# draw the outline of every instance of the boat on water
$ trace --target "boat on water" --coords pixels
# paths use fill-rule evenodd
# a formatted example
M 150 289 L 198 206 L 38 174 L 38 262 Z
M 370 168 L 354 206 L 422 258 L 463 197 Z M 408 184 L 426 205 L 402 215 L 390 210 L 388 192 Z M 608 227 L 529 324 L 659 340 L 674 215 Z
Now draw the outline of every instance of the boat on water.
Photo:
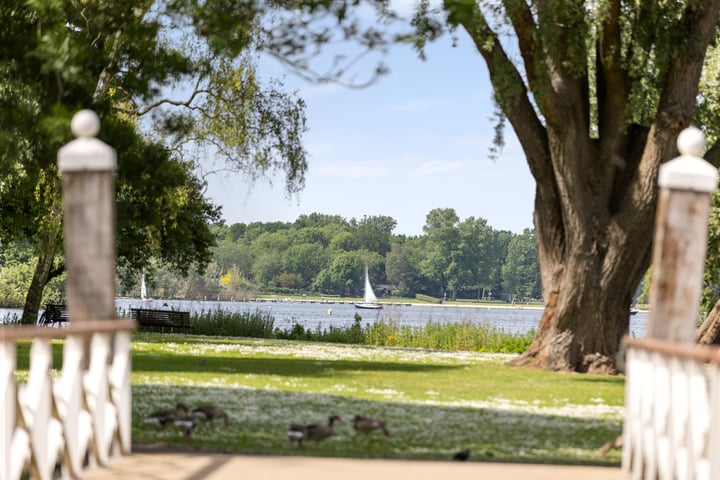
M 152 301 L 150 300 L 152 299 L 147 296 L 147 289 L 145 279 L 145 275 L 143 272 L 141 282 L 141 299 L 143 302 L 147 302 Z
M 365 270 L 365 274 L 364 295 L 363 302 L 354 304 L 356 308 L 361 309 L 383 309 L 382 305 L 378 301 L 376 295 L 375 295 L 371 284 L 369 278 L 368 269 L 366 265 Z

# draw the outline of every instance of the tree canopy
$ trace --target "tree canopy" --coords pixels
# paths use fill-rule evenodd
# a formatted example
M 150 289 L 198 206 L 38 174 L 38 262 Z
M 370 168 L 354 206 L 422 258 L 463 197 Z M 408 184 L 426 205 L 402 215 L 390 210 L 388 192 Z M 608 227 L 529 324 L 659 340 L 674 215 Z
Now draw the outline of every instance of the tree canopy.
M 173 1 L 164 3 L 122 0 L 109 3 L 43 0 L 11 0 L 0 5 L 5 28 L 0 33 L 0 105 L 0 209 L 3 219 L 0 235 L 1 243 L 25 237 L 34 243 L 39 258 L 27 298 L 24 322 L 33 322 L 46 283 L 63 270 L 59 186 L 55 152 L 71 139 L 69 125 L 72 114 L 82 108 L 93 108 L 102 120 L 100 138 L 118 150 L 118 221 L 120 265 L 132 274 L 153 256 L 185 273 L 192 265 L 202 268 L 210 259 L 209 249 L 214 243 L 208 224 L 219 221 L 219 210 L 204 197 L 205 182 L 197 176 L 203 163 L 214 157 L 253 176 L 280 169 L 286 172 L 286 190 L 291 193 L 301 189 L 307 164 L 301 140 L 305 125 L 303 101 L 281 91 L 281 84 L 260 85 L 255 76 L 252 58 L 247 53 L 256 28 L 254 11 L 235 12 L 233 17 L 219 15 L 220 2 Z M 233 19 L 235 35 L 224 39 L 212 33 L 224 28 L 228 18 Z M 180 85 L 192 85 L 190 91 L 176 88 Z

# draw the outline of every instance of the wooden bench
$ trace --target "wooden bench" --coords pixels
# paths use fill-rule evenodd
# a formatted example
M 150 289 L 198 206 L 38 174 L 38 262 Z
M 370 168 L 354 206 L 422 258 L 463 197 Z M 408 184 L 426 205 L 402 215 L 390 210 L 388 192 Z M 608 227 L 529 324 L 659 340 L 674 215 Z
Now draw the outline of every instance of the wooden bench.
M 45 309 L 38 320 L 37 324 L 41 326 L 53 326 L 57 324 L 69 322 L 69 312 L 64 304 L 46 304 Z
M 159 329 L 163 333 L 166 327 L 172 332 L 173 329 L 182 329 L 186 334 L 192 327 L 190 320 L 190 313 L 186 311 L 164 310 L 143 309 L 131 308 L 131 317 L 137 324 L 140 329 L 153 328 Z

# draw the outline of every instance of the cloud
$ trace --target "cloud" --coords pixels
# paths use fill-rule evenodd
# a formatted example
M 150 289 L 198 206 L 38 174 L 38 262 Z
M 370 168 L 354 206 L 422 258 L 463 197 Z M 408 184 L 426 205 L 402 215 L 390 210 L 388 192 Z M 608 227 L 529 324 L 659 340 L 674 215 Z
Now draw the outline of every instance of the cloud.
M 316 173 L 325 177 L 334 177 L 346 179 L 358 179 L 379 178 L 387 176 L 389 172 L 386 168 L 376 165 L 357 163 L 353 164 L 347 165 L 331 165 L 321 166 L 317 168 Z
M 426 176 L 453 173 L 462 170 L 465 166 L 465 162 L 459 161 L 442 161 L 435 160 L 422 163 L 411 171 L 411 176 Z
M 390 112 L 415 113 L 423 113 L 447 109 L 449 102 L 444 100 L 436 99 L 421 99 L 415 100 L 394 103 L 386 106 L 384 110 Z

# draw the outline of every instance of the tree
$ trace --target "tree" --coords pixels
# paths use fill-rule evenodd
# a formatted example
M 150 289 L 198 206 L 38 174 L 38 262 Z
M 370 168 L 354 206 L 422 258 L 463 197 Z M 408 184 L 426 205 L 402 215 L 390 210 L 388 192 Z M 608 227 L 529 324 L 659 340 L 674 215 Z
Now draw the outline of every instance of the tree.
M 212 147 L 214 155 L 253 176 L 280 169 L 286 172 L 286 189 L 290 194 L 302 188 L 306 163 L 301 137 L 305 129 L 304 102 L 280 91 L 276 83 L 265 89 L 256 81 L 251 57 L 241 54 L 250 46 L 258 10 L 237 8 L 218 16 L 224 2 L 180 0 L 163 3 L 121 0 L 110 3 L 8 0 L 0 5 L 4 26 L 0 36 L 0 111 L 0 212 L 4 221 L 0 229 L 2 242 L 25 238 L 32 240 L 38 259 L 26 299 L 23 322 L 34 322 L 46 283 L 63 271 L 59 176 L 55 165 L 57 148 L 70 140 L 69 118 L 80 108 L 94 108 L 102 119 L 101 138 L 118 150 L 118 200 L 119 263 L 123 271 L 137 270 L 153 254 L 185 274 L 192 265 L 202 268 L 209 260 L 209 248 L 214 241 L 206 224 L 218 220 L 218 210 L 203 197 L 205 185 L 195 175 L 197 155 L 199 147 Z M 192 88 L 183 96 L 173 97 L 172 85 L 184 82 Z M 150 172 L 142 164 L 149 154 L 155 175 L 132 177 L 139 171 Z M 230 37 L 220 35 L 229 20 L 236 33 Z M 181 27 L 182 35 L 168 33 L 175 27 Z
M 416 293 L 419 274 L 418 269 L 417 262 L 413 260 L 413 252 L 408 242 L 402 243 L 396 243 L 391 244 L 391 250 L 386 254 L 385 263 L 386 276 L 389 283 L 396 284 L 398 296 L 414 297 Z
M 470 217 L 458 224 L 459 242 L 458 248 L 459 280 L 458 287 L 462 290 L 471 290 L 478 291 L 484 286 L 489 286 L 493 266 L 492 247 L 493 231 L 485 219 Z
M 454 292 L 458 282 L 457 246 L 459 242 L 459 233 L 457 227 L 459 218 L 453 208 L 438 208 L 430 211 L 427 215 L 423 230 L 427 237 L 427 248 L 425 257 L 421 263 L 421 270 L 425 276 L 438 283 L 441 287 L 440 296 L 445 296 L 447 288 L 451 290 L 451 296 Z
M 540 293 L 540 276 L 537 258 L 537 243 L 533 230 L 525 229 L 523 233 L 512 238 L 508 247 L 507 259 L 502 268 L 503 282 L 506 292 L 510 293 L 514 299 L 518 298 L 522 300 L 538 298 Z
M 502 120 L 511 126 L 523 149 L 536 184 L 534 219 L 545 309 L 533 344 L 514 364 L 583 372 L 615 372 L 614 355 L 629 325 L 628 309 L 638 284 L 649 265 L 657 195 L 657 175 L 660 165 L 676 156 L 675 138 L 693 119 L 701 74 L 709 45 L 716 37 L 720 0 L 680 0 L 665 2 L 646 0 L 602 0 L 591 2 L 572 0 L 443 0 L 441 8 L 433 9 L 428 0 L 419 0 L 411 22 L 416 35 L 403 35 L 390 26 L 382 33 L 374 25 L 361 32 L 365 48 L 386 48 L 394 40 L 413 41 L 422 58 L 424 46 L 447 31 L 470 38 L 486 65 Z M 347 19 L 352 1 L 337 1 L 327 7 L 327 13 L 337 18 L 341 26 L 356 25 Z M 388 12 L 387 1 L 368 2 L 389 20 L 400 16 Z M 306 36 L 305 23 L 298 23 L 294 39 Z M 324 2 L 309 2 L 312 13 L 322 9 Z M 710 148 L 710 156 L 720 156 L 720 147 Z M 356 33 L 358 29 L 343 28 L 339 31 Z M 328 37 L 314 36 L 316 44 Z M 310 56 L 300 49 L 299 56 Z
M 565 0 L 556 2 L 533 1 L 475 2 L 460 0 L 445 0 L 443 6 L 448 24 L 466 32 L 487 65 L 497 103 L 520 141 L 536 183 L 535 222 L 545 310 L 533 343 L 516 364 L 586 372 L 612 372 L 620 338 L 629 328 L 628 310 L 636 288 L 649 265 L 657 192 L 656 179 L 659 166 L 674 157 L 677 134 L 692 122 L 701 71 L 709 43 L 715 38 L 720 0 L 660 2 L 612 0 L 588 3 Z M 503 28 L 512 28 L 521 57 L 514 61 L 500 36 Z M 424 28 L 424 39 L 434 38 L 437 33 L 433 28 Z M 506 19 L 508 23 L 492 24 L 495 19 Z

